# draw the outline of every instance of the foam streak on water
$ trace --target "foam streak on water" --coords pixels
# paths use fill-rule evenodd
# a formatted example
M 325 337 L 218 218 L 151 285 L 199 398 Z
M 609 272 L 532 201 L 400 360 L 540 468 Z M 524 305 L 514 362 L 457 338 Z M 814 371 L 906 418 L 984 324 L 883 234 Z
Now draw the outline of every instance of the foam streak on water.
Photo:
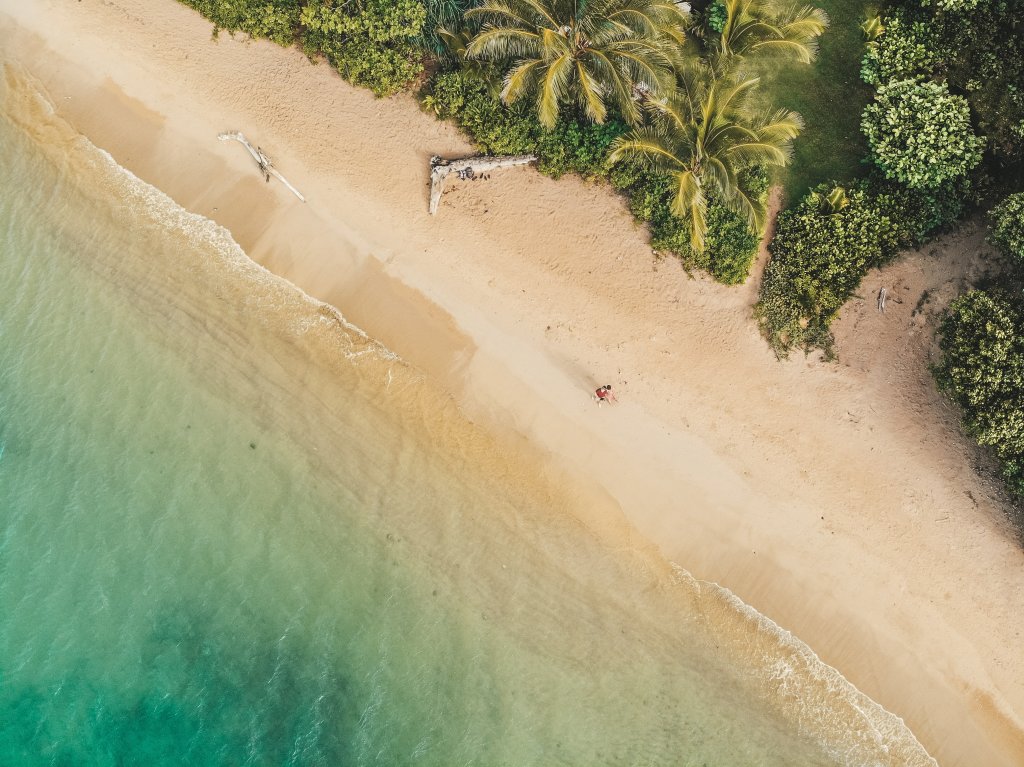
M 252 263 L 222 228 L 181 208 L 125 171 L 57 118 L 24 72 L 8 67 L 0 95 L 0 156 L 6 179 L 0 194 L 0 764 L 493 765 L 933 765 L 903 724 L 864 697 L 802 645 L 722 590 L 610 551 L 575 521 L 571 490 L 539 482 L 541 458 L 514 454 L 467 422 L 432 384 L 327 308 Z

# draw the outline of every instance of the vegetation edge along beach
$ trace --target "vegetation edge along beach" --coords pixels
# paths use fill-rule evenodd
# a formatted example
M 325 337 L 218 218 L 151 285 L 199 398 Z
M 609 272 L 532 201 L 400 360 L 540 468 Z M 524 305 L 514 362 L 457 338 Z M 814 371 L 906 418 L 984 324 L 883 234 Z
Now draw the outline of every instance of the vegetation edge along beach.
M 301 46 L 310 57 L 323 57 L 347 79 L 382 96 L 414 88 L 426 109 L 455 122 L 486 154 L 537 154 L 540 171 L 556 177 L 569 172 L 608 183 L 626 194 L 633 215 L 649 227 L 651 247 L 728 285 L 747 281 L 765 231 L 769 185 L 783 182 L 790 204 L 780 213 L 754 311 L 766 340 L 781 357 L 796 349 L 834 354 L 830 325 L 869 271 L 986 211 L 1004 263 L 951 307 L 940 334 L 944 356 L 935 368 L 936 381 L 962 409 L 966 431 L 997 455 L 1009 491 L 1019 500 L 1024 492 L 1024 324 L 1020 298 L 1024 260 L 1024 91 L 1024 45 L 1020 27 L 1024 6 L 1019 0 L 895 0 L 878 7 L 824 2 L 823 8 L 761 0 L 667 3 L 656 0 L 414 0 L 335 3 L 328 0 L 181 0 L 214 21 L 214 28 Z M 817 156 L 801 156 L 799 173 L 786 174 L 806 118 L 787 107 L 790 88 L 817 120 L 809 126 Z M 827 69 L 816 60 L 825 34 Z M 818 166 L 843 177 L 814 176 Z
M 343 177 L 341 184 L 338 184 L 338 163 L 323 163 L 324 155 L 319 155 L 316 141 L 331 143 L 335 135 L 353 141 L 353 146 L 340 146 L 335 154 L 344 157 L 348 149 L 351 156 L 359 151 L 366 153 L 368 147 L 353 140 L 358 135 L 347 122 L 343 126 L 338 126 L 339 115 L 347 120 L 351 114 L 356 118 L 352 122 L 353 125 L 372 126 L 381 133 L 381 153 L 369 153 L 375 163 L 383 157 L 396 157 L 394 136 L 384 135 L 390 126 L 389 120 L 397 125 L 395 132 L 423 139 L 417 141 L 416 152 L 401 157 L 401 162 L 414 169 L 426 164 L 426 159 L 439 146 L 458 147 L 459 153 L 465 151 L 466 145 L 449 137 L 456 134 L 450 127 L 430 124 L 430 120 L 419 113 L 405 96 L 389 103 L 375 102 L 368 93 L 359 93 L 337 82 L 336 91 L 330 89 L 334 77 L 325 67 L 310 67 L 292 50 L 274 50 L 272 45 L 249 45 L 241 40 L 221 40 L 220 44 L 205 44 L 209 28 L 197 17 L 194 21 L 186 17 L 190 15 L 180 8 L 164 14 L 155 2 L 148 4 L 148 9 L 155 11 L 153 15 L 165 15 L 183 30 L 188 30 L 187 42 L 174 46 L 170 40 L 163 58 L 161 52 L 145 53 L 153 41 L 152 36 L 143 35 L 143 30 L 132 26 L 137 13 L 146 3 L 118 2 L 104 6 L 101 11 L 95 11 L 97 16 L 103 15 L 109 27 L 121 29 L 118 24 L 112 24 L 115 13 L 125 13 L 124 29 L 135 29 L 135 33 L 145 40 L 141 58 L 152 61 L 154 67 L 166 67 L 166 57 L 192 58 L 187 67 L 182 63 L 178 71 L 186 77 L 195 78 L 197 61 L 205 61 L 205 66 L 211 69 L 210 83 L 203 81 L 201 85 L 195 79 L 180 91 L 190 103 L 213 105 L 208 118 L 202 121 L 202 130 L 194 135 L 198 146 L 206 146 L 206 138 L 216 147 L 207 156 L 205 148 L 198 148 L 199 154 L 209 160 L 211 155 L 219 158 L 222 146 L 216 144 L 216 132 L 226 128 L 246 128 L 252 137 L 262 132 L 261 143 L 275 159 L 281 160 L 281 166 L 294 181 L 309 195 L 311 200 L 323 211 L 332 206 L 348 209 L 353 199 L 358 200 L 360 194 L 365 193 L 367 187 L 359 185 L 359 176 Z M 640 231 L 632 231 L 631 235 L 621 240 L 631 248 L 630 253 L 637 253 L 636 262 L 649 261 L 654 279 L 662 278 L 662 283 L 678 283 L 678 295 L 683 297 L 683 305 L 676 307 L 681 311 L 685 310 L 686 322 L 673 326 L 665 322 L 661 328 L 648 325 L 652 329 L 636 335 L 624 332 L 620 335 L 615 330 L 627 330 L 635 314 L 643 314 L 644 308 L 640 305 L 631 306 L 628 312 L 612 312 L 620 327 L 609 333 L 607 326 L 601 325 L 599 316 L 597 323 L 592 315 L 587 323 L 588 335 L 599 340 L 607 339 L 611 346 L 603 360 L 592 357 L 588 365 L 585 356 L 580 366 L 594 371 L 610 365 L 626 363 L 627 373 L 607 379 L 602 378 L 602 384 L 606 379 L 614 383 L 617 390 L 625 393 L 623 407 L 603 410 L 600 417 L 604 428 L 610 433 L 618 421 L 637 419 L 635 404 L 649 404 L 657 399 L 657 395 L 652 396 L 650 390 L 644 390 L 641 376 L 654 376 L 658 363 L 657 354 L 671 355 L 681 360 L 688 359 L 693 368 L 692 375 L 686 370 L 668 380 L 676 384 L 683 395 L 673 400 L 673 407 L 679 406 L 679 410 L 693 423 L 696 434 L 706 430 L 707 419 L 702 424 L 699 410 L 700 386 L 716 382 L 722 393 L 717 392 L 712 398 L 716 402 L 727 402 L 729 391 L 737 388 L 734 379 L 742 378 L 742 368 L 732 363 L 732 357 L 757 360 L 758 365 L 768 363 L 763 378 L 755 376 L 751 381 L 750 396 L 752 408 L 735 408 L 735 404 L 713 413 L 713 419 L 742 418 L 745 428 L 739 432 L 733 431 L 733 440 L 738 432 L 762 445 L 765 451 L 770 451 L 776 467 L 772 471 L 780 477 L 788 476 L 785 455 L 798 455 L 796 452 L 788 453 L 779 446 L 793 445 L 809 438 L 818 444 L 822 458 L 837 457 L 837 461 L 842 460 L 845 447 L 845 438 L 851 436 L 853 428 L 846 428 L 847 419 L 853 424 L 858 418 L 864 419 L 863 431 L 867 431 L 873 422 L 876 436 L 867 438 L 879 440 L 872 450 L 877 447 L 881 454 L 891 444 L 894 448 L 908 448 L 910 441 L 897 437 L 898 426 L 895 424 L 892 430 L 878 428 L 890 414 L 880 415 L 877 419 L 867 415 L 865 399 L 845 390 L 843 395 L 828 400 L 829 408 L 823 409 L 825 418 L 819 418 L 809 413 L 806 419 L 798 417 L 792 420 L 797 428 L 776 429 L 774 432 L 766 430 L 764 421 L 757 412 L 766 406 L 779 413 L 792 413 L 792 408 L 786 408 L 786 402 L 781 400 L 802 391 L 813 395 L 812 387 L 816 385 L 820 388 L 827 377 L 831 379 L 831 390 L 837 391 L 849 383 L 850 377 L 845 375 L 839 366 L 819 366 L 816 361 L 810 361 L 805 367 L 799 357 L 790 364 L 778 365 L 769 362 L 767 349 L 758 345 L 753 322 L 743 321 L 743 336 L 750 336 L 755 347 L 740 347 L 745 353 L 736 355 L 734 343 L 732 348 L 725 347 L 721 354 L 709 353 L 710 363 L 714 363 L 716 356 L 722 370 L 715 370 L 714 364 L 702 367 L 693 351 L 700 348 L 701 336 L 708 335 L 708 328 L 701 328 L 703 332 L 694 333 L 692 340 L 686 335 L 703 322 L 698 317 L 700 308 L 692 299 L 702 293 L 711 293 L 717 296 L 753 296 L 750 289 L 743 289 L 741 291 L 726 289 L 702 281 L 690 283 L 679 279 L 682 276 L 676 259 L 650 260 L 641 245 Z M 866 481 L 862 488 L 858 487 L 858 494 L 851 497 L 856 500 L 849 509 L 844 506 L 846 500 L 831 496 L 831 503 L 822 499 L 819 525 L 819 513 L 815 510 L 812 517 L 798 511 L 791 515 L 779 514 L 780 509 L 763 506 L 758 502 L 741 504 L 743 513 L 740 515 L 733 514 L 729 507 L 730 498 L 735 498 L 734 494 L 747 481 L 738 475 L 732 481 L 716 483 L 722 490 L 709 498 L 700 498 L 701 484 L 680 482 L 677 487 L 685 488 L 687 504 L 701 511 L 687 513 L 687 509 L 679 509 L 673 518 L 680 527 L 690 527 L 685 534 L 702 542 L 702 547 L 715 552 L 721 550 L 721 539 L 732 540 L 742 546 L 745 538 L 754 538 L 757 551 L 752 550 L 743 555 L 752 562 L 760 561 L 763 565 L 761 572 L 771 573 L 771 578 L 764 581 L 779 582 L 792 575 L 791 569 L 808 576 L 807 562 L 816 562 L 820 568 L 820 558 L 790 556 L 793 552 L 791 549 L 773 550 L 770 542 L 773 538 L 780 538 L 786 528 L 794 539 L 816 542 L 826 552 L 829 544 L 829 527 L 839 523 L 839 529 L 830 530 L 836 534 L 833 541 L 844 539 L 848 542 L 877 542 L 877 531 L 890 526 L 899 531 L 901 523 L 921 512 L 921 520 L 927 523 L 918 531 L 918 535 L 910 535 L 902 542 L 900 556 L 913 557 L 913 542 L 923 543 L 932 534 L 936 532 L 949 536 L 948 543 L 958 549 L 957 543 L 976 543 L 978 539 L 970 534 L 973 522 L 968 517 L 971 515 L 955 504 L 955 499 L 939 494 L 935 502 L 939 504 L 934 516 L 927 503 L 932 496 L 918 495 L 921 485 L 914 483 L 913 478 L 908 476 L 905 485 L 901 479 L 888 485 L 888 493 L 896 501 L 889 503 L 889 498 L 872 492 Z M 446 212 L 438 219 L 428 219 L 425 210 L 413 209 L 426 199 L 422 188 L 401 187 L 401 194 L 394 194 L 394 189 L 388 189 L 386 205 L 381 206 L 386 211 L 384 216 L 380 216 L 380 209 L 374 213 L 374 197 L 367 196 L 368 217 L 375 215 L 381 220 L 393 221 L 393 216 L 408 215 L 410 231 L 439 233 L 441 238 L 451 238 L 454 228 L 459 243 L 449 240 L 449 247 L 438 247 L 436 250 L 423 249 L 424 259 L 441 259 L 451 255 L 462 259 L 462 267 L 467 270 L 480 266 L 484 271 L 492 270 L 491 276 L 499 286 L 514 287 L 518 297 L 520 284 L 508 280 L 509 273 L 501 270 L 502 261 L 513 267 L 517 244 L 507 251 L 502 250 L 504 240 L 519 243 L 537 243 L 538 241 L 518 236 L 518 232 L 505 231 L 501 238 L 496 231 L 489 232 L 488 248 L 474 252 L 470 244 L 483 242 L 481 239 L 474 240 L 473 224 L 480 222 L 471 216 L 462 215 L 464 210 L 478 200 L 494 200 L 487 196 L 500 192 L 506 182 L 519 195 L 525 191 L 546 191 L 547 196 L 538 198 L 545 201 L 545 207 L 551 207 L 550 201 L 559 202 L 561 190 L 574 190 L 580 201 L 580 221 L 587 220 L 588 210 L 596 205 L 607 205 L 607 201 L 612 200 L 606 189 L 581 184 L 577 178 L 555 183 L 546 178 L 539 178 L 535 173 L 509 174 L 515 177 L 480 185 L 454 184 L 454 195 L 446 201 Z M 565 275 L 551 273 L 552 283 L 558 282 L 565 291 L 565 300 L 557 301 L 555 308 L 538 304 L 538 309 L 533 309 L 525 299 L 519 304 L 524 307 L 525 327 L 540 324 L 542 330 L 546 321 L 551 324 L 546 328 L 550 336 L 545 338 L 544 346 L 553 348 L 558 335 L 572 332 L 561 327 L 558 305 L 570 305 L 567 285 L 572 288 L 590 285 L 584 272 L 592 266 L 599 268 L 613 280 L 621 273 L 615 260 L 625 261 L 621 250 L 616 250 L 621 244 L 615 245 L 617 239 L 609 228 L 595 229 L 592 222 L 590 228 L 580 226 L 580 232 L 601 231 L 601 247 L 594 250 L 592 259 L 580 259 L 571 264 L 572 273 L 562 280 Z M 781 624 L 794 629 L 800 636 L 807 636 L 816 649 L 822 647 L 823 656 L 828 656 L 829 642 L 834 641 L 827 634 L 827 630 L 807 630 L 806 622 L 792 620 L 795 611 L 799 612 L 795 601 L 793 610 L 779 609 L 778 603 L 772 601 L 771 594 L 744 586 L 740 572 L 729 572 L 728 577 L 718 578 L 722 573 L 716 573 L 716 579 L 723 583 L 740 584 L 743 588 L 737 589 L 752 604 L 762 605 L 767 613 L 781 616 Z M 237 68 L 239 64 L 257 71 L 259 60 L 268 60 L 270 63 L 260 80 L 253 79 L 253 93 L 258 93 L 266 109 L 247 112 L 238 109 L 238 100 L 230 100 L 231 94 L 238 91 L 241 83 L 243 91 L 247 84 L 244 80 L 232 79 L 221 67 L 211 66 L 215 59 L 230 59 Z M 903 571 L 899 566 L 892 568 L 893 580 L 892 596 L 894 604 L 898 601 L 901 607 L 910 606 L 914 617 L 922 617 L 922 610 L 927 609 L 930 598 L 943 599 L 940 583 L 948 585 L 951 579 L 941 576 L 932 580 L 936 590 L 922 590 L 920 581 L 910 582 L 911 589 L 904 595 L 902 585 L 899 589 L 895 585 L 903 583 L 900 575 Z M 296 102 L 280 88 L 256 90 L 265 83 L 287 82 L 290 87 L 294 83 L 307 89 L 307 92 L 316 91 L 323 99 L 324 112 L 331 119 L 312 124 L 329 128 L 329 122 L 332 120 L 338 126 L 337 134 L 328 129 L 301 130 L 310 126 L 310 122 L 300 122 L 298 115 L 311 108 L 314 112 L 320 102 L 307 100 L 296 109 Z M 217 187 L 215 189 L 207 189 L 206 201 L 196 209 L 205 215 L 211 215 L 207 204 L 212 199 L 216 190 L 222 190 L 224 183 L 243 183 L 250 168 L 238 162 L 227 168 L 228 172 L 206 178 L 203 163 L 195 163 L 194 170 L 198 167 L 200 180 Z M 140 102 L 156 106 L 156 113 L 168 115 L 168 128 L 174 128 L 175 111 L 168 106 L 168 101 L 152 98 L 147 88 L 153 88 L 146 80 L 141 88 L 127 76 L 114 78 L 132 98 L 138 98 Z M 797 494 L 804 493 L 805 488 L 820 487 L 829 481 L 830 471 L 821 468 L 828 465 L 826 461 L 795 462 L 808 469 L 813 466 L 815 470 L 806 476 L 797 479 L 796 471 L 791 474 L 797 480 L 791 483 L 791 491 L 795 499 Z M 197 199 L 193 195 L 193 190 L 187 189 L 182 196 L 179 175 L 147 171 L 139 175 L 151 179 L 163 188 L 166 182 L 176 199 L 180 199 L 187 208 L 194 209 Z M 106 127 L 106 123 L 88 122 L 84 127 L 80 126 L 84 134 L 91 134 L 93 130 L 98 137 L 98 144 L 110 148 L 121 161 L 126 155 L 123 149 L 118 150 L 119 140 L 128 135 L 127 127 L 125 136 L 115 134 L 112 141 L 111 131 L 115 129 Z M 52 90 L 54 101 L 62 111 L 69 111 L 80 117 L 83 110 L 78 94 L 89 91 L 64 91 L 59 88 Z M 228 226 L 232 232 L 237 232 L 247 251 L 252 253 L 255 259 L 265 258 L 266 247 L 251 248 L 253 235 L 244 228 L 236 229 L 233 224 Z M 305 231 L 301 239 L 303 261 L 315 260 L 316 231 Z M 787 375 L 806 367 L 808 375 L 800 379 L 800 386 L 777 388 L 778 374 L 784 372 Z M 954 509 L 953 518 L 957 524 L 955 535 L 949 536 L 951 530 L 943 529 L 942 523 L 931 524 L 931 518 L 941 516 L 945 509 Z M 629 365 L 632 360 L 630 344 L 637 339 L 644 348 L 650 350 L 644 365 Z M 265 187 L 261 179 L 256 184 L 247 186 L 247 195 L 273 199 L 274 184 Z M 541 254 L 519 248 L 523 256 L 536 257 L 539 262 L 524 263 L 524 273 L 532 268 L 531 279 L 536 280 L 538 267 L 545 268 L 549 263 L 541 262 Z M 685 449 L 677 454 L 677 464 L 686 461 L 698 467 L 707 467 L 709 464 L 701 459 L 698 451 L 687 452 Z M 902 705 L 892 707 L 907 718 L 916 733 L 921 713 L 914 713 L 913 708 Z M 971 637 L 975 640 L 970 651 L 977 650 L 979 656 L 989 657 L 988 650 L 995 648 L 993 645 L 987 647 L 976 631 Z M 677 561 L 692 564 L 694 571 L 708 572 L 707 562 L 690 556 L 680 556 Z M 896 475 L 885 470 L 879 472 L 867 471 L 862 474 L 874 482 L 884 483 Z M 502 200 L 505 209 L 513 209 L 525 213 L 528 210 L 528 200 Z M 864 554 L 862 569 L 870 573 L 876 552 L 865 545 L 861 553 Z M 616 209 L 609 212 L 612 226 L 629 229 L 629 222 Z M 747 471 L 763 475 L 765 472 L 755 461 L 732 461 Z M 973 560 L 991 562 L 992 570 L 989 577 L 995 580 L 995 574 L 1001 571 L 996 565 L 997 558 L 988 553 Z M 818 591 L 807 603 L 815 605 L 813 609 L 820 610 L 822 614 L 831 614 L 833 607 L 820 604 Z M 844 423 L 831 423 L 826 431 L 819 429 L 815 434 L 812 421 L 823 421 L 825 418 L 835 421 L 838 415 Z M 826 589 L 823 585 L 822 592 L 835 587 L 841 593 L 850 589 L 845 576 L 842 576 Z M 969 583 L 964 583 L 951 590 L 953 600 L 962 594 L 974 594 Z M 721 314 L 709 314 L 709 325 L 722 326 L 732 318 Z M 662 295 L 658 294 L 655 301 L 650 301 L 649 309 L 652 317 L 654 312 L 666 307 L 654 305 L 663 303 L 671 309 L 671 301 L 662 301 Z M 137 125 L 131 129 L 131 134 L 144 135 L 148 123 L 142 117 L 136 120 Z M 712 443 L 713 451 L 724 445 L 724 457 L 736 449 L 726 443 L 726 439 L 719 439 Z M 925 728 L 922 730 L 928 737 L 929 749 L 934 742 L 940 743 L 939 753 L 942 753 L 942 738 Z M 836 189 L 827 190 L 828 205 L 841 205 L 841 196 L 836 195 Z M 869 617 L 865 624 L 873 624 L 873 613 L 876 612 L 873 604 L 869 610 L 861 609 L 858 618 Z M 465 313 L 455 314 L 461 308 L 457 304 L 446 302 L 444 308 L 453 310 L 453 315 L 459 317 L 459 323 L 465 319 Z M 543 375 L 545 370 L 540 366 L 519 365 L 520 370 Z M 775 486 L 750 480 L 753 488 L 764 490 L 767 496 Z M 851 574 L 849 583 L 870 586 L 870 582 L 860 578 L 861 573 Z M 378 237 L 375 246 L 386 249 L 390 240 L 372 232 L 371 237 Z M 861 514 L 865 506 L 876 506 L 877 514 L 870 520 L 864 518 L 870 515 Z M 950 550 L 950 571 L 954 573 L 967 571 L 955 568 L 958 561 Z M 358 163 L 360 173 L 373 172 L 373 166 L 365 162 Z M 963 482 L 964 487 L 970 487 L 975 496 L 979 498 L 977 485 L 973 480 Z M 1008 685 L 1011 692 L 1015 691 L 1012 665 L 1003 667 L 1010 670 Z M 79 12 L 76 17 L 85 30 L 88 12 Z M 837 662 L 837 667 L 845 670 L 851 668 L 847 657 L 840 656 L 842 663 Z M 129 160 L 127 164 L 136 166 L 141 155 L 128 153 Z M 489 249 L 503 254 L 496 265 L 494 257 L 487 260 Z M 401 248 L 393 249 L 396 263 L 407 254 Z M 153 156 L 174 145 L 172 140 L 157 147 Z M 892 620 L 892 615 L 879 615 L 878 620 L 882 627 Z M 620 441 L 635 446 L 639 450 L 646 448 L 648 442 Z M 313 160 L 303 171 L 302 158 L 315 158 L 315 170 L 313 169 Z M 831 485 L 842 486 L 843 477 L 831 476 Z M 671 444 L 671 442 L 659 442 L 655 435 L 650 436 L 649 445 Z M 633 386 L 620 388 L 621 378 L 629 377 Z M 529 280 L 521 283 L 532 294 L 536 287 Z M 924 429 L 915 432 L 911 427 L 910 434 L 933 434 L 937 431 Z M 622 466 L 607 474 L 609 482 L 614 480 L 614 474 L 624 471 Z M 228 104 L 228 110 L 217 109 L 219 98 Z M 301 280 L 295 280 L 294 272 L 282 274 L 302 286 Z M 331 301 L 330 293 L 310 293 Z M 576 200 L 563 200 L 574 212 Z M 422 244 L 422 239 L 401 241 L 399 243 Z M 881 410 L 885 403 L 877 400 L 870 403 Z M 585 316 L 579 306 L 575 307 L 575 317 Z M 833 408 L 840 399 L 842 409 L 833 414 Z M 906 462 L 908 475 L 915 465 L 913 461 Z M 878 596 L 881 592 L 872 592 L 870 588 L 864 588 L 864 593 Z M 842 345 L 842 334 L 837 331 L 841 341 L 840 352 L 842 353 L 849 347 Z M 797 139 L 797 147 L 801 140 L 811 134 L 806 131 Z M 328 177 L 328 184 L 317 183 L 317 178 Z M 773 393 L 781 394 L 779 401 L 771 401 Z M 753 373 L 759 366 L 750 365 L 745 369 Z M 346 313 L 350 306 L 343 301 L 333 304 L 346 307 Z M 750 302 L 743 301 L 742 310 L 748 311 Z M 1005 712 L 999 694 L 993 696 Z M 324 192 L 333 183 L 330 199 Z M 956 646 L 956 642 L 943 642 L 943 647 Z M 753 525 L 760 525 L 750 537 L 749 531 Z M 714 526 L 719 518 L 726 521 L 717 528 Z M 971 674 L 953 679 L 975 679 Z M 559 243 L 565 251 L 565 239 L 553 241 Z M 861 530 L 850 529 L 862 525 L 864 521 L 869 521 Z M 832 30 L 836 26 L 835 14 L 831 18 Z M 286 220 L 276 215 L 273 220 L 276 223 Z M 134 109 L 133 115 L 144 115 L 145 112 Z M 801 72 L 800 67 L 786 70 L 787 72 Z M 478 213 L 485 213 L 486 204 L 480 206 Z M 808 396 L 808 403 L 822 400 Z M 984 620 L 972 625 L 979 627 L 986 625 Z M 983 509 L 995 508 L 982 501 Z M 787 381 L 792 385 L 797 379 L 794 375 Z M 596 465 L 601 459 L 600 454 L 593 457 Z M 818 572 L 834 572 L 826 566 Z M 1010 591 L 998 591 L 1006 599 Z M 878 699 L 893 700 L 895 698 L 882 695 Z M 346 187 L 350 185 L 356 190 L 355 196 Z M 213 216 L 214 218 L 230 223 L 230 219 Z M 382 119 L 374 122 L 373 115 L 377 113 Z M 635 269 L 631 273 L 634 279 L 640 276 Z M 980 586 L 984 580 L 980 577 L 974 586 Z M 918 661 L 912 661 L 908 666 L 916 668 Z M 173 130 L 167 130 L 167 137 L 172 139 Z M 666 280 L 666 276 L 677 275 L 677 279 Z M 270 122 L 283 115 L 282 122 Z M 709 350 L 707 343 L 702 344 L 706 354 Z M 903 624 L 894 620 L 889 627 Z M 950 455 L 956 452 L 955 448 L 945 451 Z M 991 657 L 1001 657 L 999 652 L 991 653 Z M 844 521 L 853 521 L 843 530 Z M 66 93 L 72 96 L 70 103 L 66 101 Z M 290 211 L 297 211 L 307 206 L 298 206 Z M 906 624 L 913 624 L 913 619 L 907 617 Z M 296 136 L 294 143 L 290 143 L 289 136 Z M 834 616 L 833 623 L 844 623 Z M 782 478 L 775 483 L 781 485 L 786 482 Z M 667 338 L 663 336 L 662 327 L 666 328 Z M 880 603 L 888 604 L 888 595 Z M 898 641 L 891 644 L 890 647 L 899 647 Z M 823 60 L 827 50 L 820 51 Z M 608 205 L 609 208 L 621 208 L 622 206 Z M 251 95 L 247 90 L 243 95 L 248 98 Z M 642 296 L 644 288 L 635 292 Z M 980 599 L 979 605 L 990 603 Z M 277 239 L 278 245 L 287 237 Z M 581 253 L 587 248 L 586 242 L 581 249 Z M 288 199 L 292 206 L 296 205 L 294 200 Z M 415 248 L 415 253 L 420 254 L 420 247 Z M 737 449 L 742 450 L 742 443 L 737 444 Z M 715 472 L 711 473 L 712 476 L 723 477 Z M 872 689 L 869 677 L 867 689 Z M 595 301 L 595 305 L 604 305 L 603 302 Z M 863 444 L 859 445 L 864 451 L 868 450 Z M 983 680 L 978 686 L 985 689 Z M 759 356 L 759 352 L 764 352 L 764 359 Z M 779 530 L 779 536 L 774 535 L 774 530 Z M 776 568 L 775 564 L 781 563 L 784 566 Z M 874 646 L 870 641 L 863 646 Z M 229 151 L 225 157 L 234 157 Z M 445 250 L 457 251 L 452 255 Z M 882 319 L 881 314 L 871 316 Z M 900 656 L 900 652 L 894 652 L 893 656 Z M 608 266 L 602 257 L 607 256 Z M 975 515 L 980 519 L 985 513 Z M 52 38 L 59 45 L 59 38 Z M 431 295 L 430 291 L 424 291 L 425 295 Z M 748 502 L 755 499 L 746 496 Z M 506 228 L 500 221 L 495 223 Z M 274 130 L 265 130 L 272 125 Z M 226 210 L 221 202 L 221 211 Z M 593 417 L 588 413 L 588 422 Z M 898 421 L 898 424 L 905 424 L 906 421 Z M 813 507 L 804 507 L 804 512 Z M 1001 631 L 992 636 L 1001 636 Z M 835 650 L 835 641 L 830 650 Z M 930 651 L 923 654 L 931 657 Z M 166 35 L 167 26 L 162 27 Z M 941 630 L 942 621 L 937 622 Z M 675 419 L 671 422 L 676 429 Z M 302 137 L 309 137 L 309 140 L 302 140 Z M 640 287 L 642 280 L 636 280 Z M 522 402 L 515 402 L 517 408 Z M 925 621 L 922 626 L 931 625 Z M 623 284 L 624 293 L 628 288 Z M 191 75 L 186 74 L 191 67 Z M 873 295 L 869 297 L 873 305 Z M 818 582 L 813 585 L 818 590 Z M 937 649 L 936 656 L 942 654 Z M 688 424 L 683 431 L 689 430 Z M 531 432 L 528 438 L 535 436 Z M 1003 624 L 1012 628 L 1012 624 Z M 933 555 L 935 550 L 928 550 Z M 945 621 L 950 621 L 946 614 Z M 385 146 L 390 147 L 386 153 Z M 495 295 L 489 297 L 494 301 Z M 992 589 L 998 588 L 994 583 Z M 950 594 L 944 596 L 949 600 Z M 213 163 L 210 167 L 218 167 Z M 564 222 L 568 216 L 560 220 Z

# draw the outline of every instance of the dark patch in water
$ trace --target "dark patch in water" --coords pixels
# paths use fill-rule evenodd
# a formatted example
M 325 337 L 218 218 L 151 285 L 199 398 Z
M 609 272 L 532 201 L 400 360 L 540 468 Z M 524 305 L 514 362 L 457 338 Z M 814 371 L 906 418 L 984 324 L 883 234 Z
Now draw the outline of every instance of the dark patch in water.
M 140 678 L 124 689 L 90 672 L 84 664 L 54 683 L 13 685 L 10 670 L 0 670 L 0 765 L 21 767 L 79 765 L 138 765 L 148 767 L 188 765 L 341 765 L 354 763 L 353 742 L 360 715 L 350 701 L 342 675 L 317 653 L 287 636 L 271 638 L 265 631 L 216 631 L 214 622 L 179 611 L 162 618 L 135 661 Z

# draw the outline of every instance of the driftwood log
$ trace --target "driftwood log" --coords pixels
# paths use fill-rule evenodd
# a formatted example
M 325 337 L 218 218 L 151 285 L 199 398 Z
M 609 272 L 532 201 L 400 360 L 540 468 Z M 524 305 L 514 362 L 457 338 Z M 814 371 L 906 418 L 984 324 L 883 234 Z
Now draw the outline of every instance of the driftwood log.
M 484 156 L 452 160 L 447 160 L 438 156 L 432 157 L 430 161 L 431 173 L 431 183 L 429 207 L 429 212 L 432 216 L 437 211 L 446 178 L 453 173 L 462 179 L 474 179 L 489 171 L 529 164 L 537 160 L 536 155 L 520 155 L 506 157 Z
M 304 196 L 293 186 L 275 169 L 271 160 L 259 147 L 253 147 L 247 140 L 241 132 L 227 132 L 217 135 L 221 141 L 235 140 L 241 143 L 249 152 L 257 164 L 265 180 L 269 182 L 270 177 L 273 176 L 279 180 L 303 202 L 306 202 Z

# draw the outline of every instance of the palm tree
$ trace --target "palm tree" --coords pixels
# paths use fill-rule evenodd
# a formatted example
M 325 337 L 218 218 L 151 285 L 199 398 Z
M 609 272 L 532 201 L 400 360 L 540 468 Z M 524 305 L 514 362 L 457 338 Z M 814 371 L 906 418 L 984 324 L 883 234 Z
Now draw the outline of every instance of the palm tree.
M 725 60 L 757 53 L 775 53 L 792 56 L 804 64 L 811 63 L 817 51 L 817 39 L 826 29 L 829 23 L 828 15 L 821 9 L 810 6 L 794 7 L 781 9 L 771 0 L 720 0 L 726 11 L 726 18 L 718 43 L 719 53 Z
M 488 63 L 468 56 L 467 49 L 473 37 L 473 33 L 465 29 L 454 32 L 444 27 L 437 27 L 436 34 L 438 39 L 444 49 L 444 53 L 459 64 L 462 73 L 470 79 L 484 83 L 492 97 L 496 99 L 500 96 L 500 81 L 496 73 Z
M 680 62 L 689 14 L 674 0 L 487 0 L 479 7 L 468 10 L 465 19 L 481 23 L 481 28 L 466 48 L 468 57 L 491 60 L 506 68 L 501 98 L 508 105 L 524 97 L 535 97 L 539 120 L 546 128 L 554 127 L 563 105 L 574 102 L 595 123 L 605 122 L 612 104 L 631 125 L 640 122 L 642 115 L 638 94 L 670 92 L 674 84 L 674 69 Z
M 739 186 L 737 176 L 740 170 L 754 165 L 783 166 L 789 161 L 791 143 L 803 127 L 799 114 L 784 110 L 758 114 L 750 109 L 748 96 L 758 84 L 759 78 L 718 76 L 707 66 L 692 66 L 680 74 L 680 88 L 674 95 L 658 99 L 648 98 L 646 104 L 652 116 L 651 124 L 637 128 L 616 140 L 609 156 L 609 165 L 623 158 L 635 158 L 655 170 L 673 177 L 672 213 L 682 218 L 689 218 L 691 229 L 691 248 L 703 253 L 707 231 L 706 214 L 709 193 L 713 194 L 732 210 L 745 218 L 754 230 L 761 229 L 766 211 L 762 201 L 749 198 Z

